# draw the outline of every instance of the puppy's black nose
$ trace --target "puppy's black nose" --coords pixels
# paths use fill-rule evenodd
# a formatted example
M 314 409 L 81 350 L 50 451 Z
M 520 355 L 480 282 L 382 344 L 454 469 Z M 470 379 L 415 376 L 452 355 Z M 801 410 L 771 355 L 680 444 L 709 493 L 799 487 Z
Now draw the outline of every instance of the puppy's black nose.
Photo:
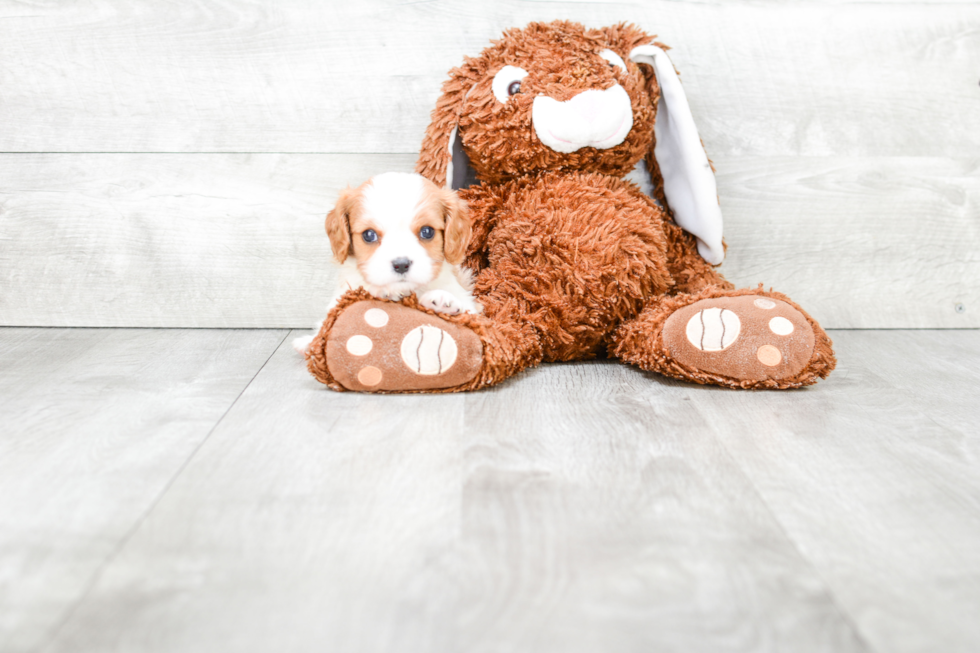
M 392 261 L 392 266 L 396 273 L 401 274 L 406 274 L 410 267 L 411 267 L 412 261 L 405 257 L 400 257 L 402 258 L 397 258 Z

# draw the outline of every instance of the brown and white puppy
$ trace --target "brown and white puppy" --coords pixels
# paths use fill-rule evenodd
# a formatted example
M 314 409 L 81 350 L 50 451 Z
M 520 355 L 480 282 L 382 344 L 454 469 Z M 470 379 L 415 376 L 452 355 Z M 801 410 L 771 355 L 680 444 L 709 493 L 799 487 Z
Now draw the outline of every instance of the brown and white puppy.
M 327 309 L 328 313 L 344 293 L 360 286 L 378 298 L 396 300 L 415 292 L 422 305 L 435 311 L 451 314 L 463 312 L 479 313 L 482 309 L 472 296 L 472 279 L 468 270 L 460 267 L 470 238 L 471 224 L 466 205 L 453 191 L 441 188 L 418 174 L 390 172 L 378 175 L 358 187 L 342 190 L 335 206 L 326 217 L 325 225 L 335 259 L 340 265 L 337 290 Z M 320 328 L 318 323 L 314 334 L 294 339 L 294 348 L 303 354 Z

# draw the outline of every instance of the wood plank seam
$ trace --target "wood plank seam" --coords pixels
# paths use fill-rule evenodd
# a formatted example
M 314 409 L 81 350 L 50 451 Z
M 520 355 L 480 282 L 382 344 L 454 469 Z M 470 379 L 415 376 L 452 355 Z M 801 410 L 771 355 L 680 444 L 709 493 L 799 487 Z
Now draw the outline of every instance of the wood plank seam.
M 727 444 L 720 438 L 712 434 L 733 465 L 742 473 L 746 482 L 751 488 L 786 540 L 807 564 L 811 571 L 820 581 L 824 590 L 841 618 L 850 628 L 855 638 L 869 651 L 876 651 L 865 636 L 852 616 L 844 607 L 833 586 L 816 562 L 806 555 L 799 543 L 792 535 L 772 507 L 748 472 L 733 454 Z
M 99 565 L 76 599 L 69 608 L 65 610 L 63 616 L 51 630 L 48 637 L 37 650 L 42 651 L 48 648 L 92 591 L 105 571 L 139 529 L 210 437 L 280 348 L 286 343 L 291 332 L 287 329 L 280 343 L 274 347 L 269 355 L 205 435 L 143 512 L 138 517 L 133 524 L 119 540 L 114 548 Z
M 819 580 L 824 590 L 841 619 L 848 625 L 856 639 L 869 651 L 875 651 L 850 614 L 844 608 L 829 581 L 814 562 L 806 555 L 797 541 L 793 538 L 783 522 L 779 518 L 750 475 L 717 432 L 713 431 L 711 436 L 719 446 L 734 468 L 738 469 L 745 483 L 749 487 L 788 543 L 800 558 L 805 561 L 810 570 Z M 709 425 L 711 423 L 710 416 L 704 414 L 700 404 L 693 403 L 697 410 Z M 686 382 L 672 379 L 666 379 L 673 384 L 680 386 L 691 385 Z

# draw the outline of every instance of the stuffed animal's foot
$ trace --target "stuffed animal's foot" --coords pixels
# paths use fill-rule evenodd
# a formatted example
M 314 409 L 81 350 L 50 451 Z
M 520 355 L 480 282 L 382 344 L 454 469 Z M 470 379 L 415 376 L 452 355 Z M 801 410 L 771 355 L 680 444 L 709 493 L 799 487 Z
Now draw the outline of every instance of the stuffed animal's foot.
M 784 302 L 766 297 L 749 295 L 738 297 L 723 297 L 701 300 L 672 313 L 663 326 L 663 342 L 671 359 L 690 369 L 741 381 L 781 381 L 798 375 L 812 358 L 815 341 L 813 329 L 801 313 Z
M 659 305 L 651 307 L 632 324 L 625 326 L 615 352 L 620 358 L 666 375 L 704 383 L 745 388 L 789 388 L 812 384 L 829 374 L 835 364 L 830 340 L 818 325 L 786 297 L 777 293 L 715 290 L 684 298 L 667 298 Z
M 343 311 L 332 325 L 325 344 L 326 362 L 330 375 L 344 389 L 367 392 L 386 391 L 391 392 L 446 389 L 461 385 L 475 378 L 483 363 L 483 346 L 479 336 L 470 329 L 400 304 L 374 300 L 355 302 Z

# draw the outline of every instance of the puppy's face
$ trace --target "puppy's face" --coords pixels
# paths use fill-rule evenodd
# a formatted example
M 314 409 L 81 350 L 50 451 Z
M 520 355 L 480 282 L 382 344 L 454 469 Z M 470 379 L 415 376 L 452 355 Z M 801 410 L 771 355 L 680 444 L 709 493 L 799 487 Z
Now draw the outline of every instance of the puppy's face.
M 374 292 L 395 296 L 406 294 L 430 282 L 440 273 L 443 263 L 458 264 L 462 261 L 471 231 L 469 217 L 464 203 L 452 192 L 439 188 L 418 174 L 386 173 L 375 177 L 356 189 L 348 189 L 342 192 L 335 207 L 327 216 L 326 227 L 335 258 L 342 263 L 351 255 L 355 260 L 360 273 Z

